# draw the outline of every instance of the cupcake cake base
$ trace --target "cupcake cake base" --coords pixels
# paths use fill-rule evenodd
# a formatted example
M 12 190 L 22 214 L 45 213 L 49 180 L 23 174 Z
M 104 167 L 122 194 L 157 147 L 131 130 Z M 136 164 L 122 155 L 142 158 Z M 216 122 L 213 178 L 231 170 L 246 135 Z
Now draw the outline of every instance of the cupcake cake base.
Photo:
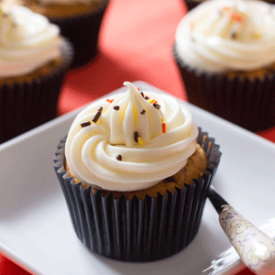
M 271 69 L 269 73 L 264 70 L 264 74 L 257 77 L 253 75 L 239 73 L 239 77 L 236 73 L 232 76 L 230 74 L 214 74 L 200 73 L 184 64 L 178 55 L 174 45 L 173 52 L 175 61 L 179 70 L 186 89 L 186 94 L 189 102 L 196 105 L 233 123 L 254 132 L 263 131 L 275 126 L 275 114 L 274 110 L 275 100 L 275 74 Z
M 18 77 L 8 78 L 0 80 L 0 100 L 1 104 L 0 111 L 0 143 L 4 142 L 23 133 L 48 121 L 55 118 L 57 115 L 57 107 L 60 91 L 63 83 L 64 77 L 71 63 L 73 56 L 73 50 L 71 45 L 68 41 L 64 41 L 62 48 L 62 56 L 57 60 L 52 61 L 30 74 Z

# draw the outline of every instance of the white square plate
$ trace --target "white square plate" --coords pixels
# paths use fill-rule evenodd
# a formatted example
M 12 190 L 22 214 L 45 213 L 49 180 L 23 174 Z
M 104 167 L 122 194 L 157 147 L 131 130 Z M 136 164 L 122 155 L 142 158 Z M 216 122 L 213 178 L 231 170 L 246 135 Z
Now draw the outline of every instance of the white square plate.
M 53 167 L 53 157 L 59 140 L 67 134 L 70 125 L 76 115 L 81 110 L 76 110 L 43 125 L 12 140 L 0 145 L 0 246 L 2 252 L 28 270 L 37 274 L 58 275 L 69 274 L 76 275 L 99 274 L 148 274 L 153 275 L 176 274 L 197 275 L 202 273 L 216 257 L 231 246 L 218 223 L 218 215 L 208 200 L 206 204 L 199 232 L 195 239 L 186 249 L 170 258 L 161 261 L 143 264 L 126 263 L 107 259 L 89 252 L 77 238 L 72 226 L 67 208 L 57 179 Z M 275 188 L 275 145 L 268 141 L 256 135 L 217 117 L 186 102 L 182 102 L 190 109 L 197 125 L 216 139 L 216 143 L 221 145 L 222 156 L 220 166 L 214 179 L 213 184 L 219 192 L 226 200 L 249 220 L 256 225 L 261 225 L 265 220 L 275 217 L 275 204 L 274 200 Z M 143 90 L 148 90 L 163 93 L 160 90 L 141 81 L 134 83 Z M 124 87 L 114 92 L 121 92 L 127 88 Z

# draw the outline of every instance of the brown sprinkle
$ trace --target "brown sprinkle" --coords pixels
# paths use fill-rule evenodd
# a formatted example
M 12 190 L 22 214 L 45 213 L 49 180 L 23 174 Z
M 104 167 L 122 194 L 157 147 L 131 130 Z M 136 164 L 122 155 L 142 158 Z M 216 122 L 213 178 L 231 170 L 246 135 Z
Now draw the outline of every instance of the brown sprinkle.
M 113 109 L 117 111 L 121 108 L 118 106 L 114 106 Z
M 161 107 L 159 104 L 155 103 L 153 103 L 153 105 L 156 109 L 160 109 Z
M 122 156 L 120 154 L 116 156 L 116 158 L 119 162 L 120 161 L 122 160 Z
M 138 138 L 139 136 L 137 131 L 135 131 L 134 134 L 134 139 L 136 143 L 138 142 Z
M 139 113 L 144 114 L 146 111 L 144 109 Z
M 104 107 L 100 107 L 98 110 L 98 112 L 102 112 L 103 108 Z
M 143 97 L 147 100 L 151 99 L 147 96 Z
M 231 35 L 232 40 L 233 39 L 236 39 L 237 37 L 237 33 L 235 32 L 234 31 Z
M 98 111 L 93 120 L 92 120 L 95 124 L 97 122 L 101 115 L 101 111 Z
M 80 124 L 82 128 L 86 127 L 91 125 L 91 122 L 89 121 L 85 122 L 84 122 Z
M 140 93 L 143 98 L 144 98 L 144 93 L 142 92 Z

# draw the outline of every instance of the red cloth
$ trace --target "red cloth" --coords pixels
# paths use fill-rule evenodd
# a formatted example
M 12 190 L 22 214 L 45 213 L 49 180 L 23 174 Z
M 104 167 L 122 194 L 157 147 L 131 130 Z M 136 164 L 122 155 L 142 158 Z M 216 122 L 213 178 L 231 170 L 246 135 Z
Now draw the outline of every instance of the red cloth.
M 82 68 L 69 72 L 62 91 L 59 108 L 59 113 L 63 114 L 73 110 L 89 102 L 122 86 L 123 81 L 143 80 L 180 98 L 186 99 L 184 89 L 172 55 L 171 49 L 174 42 L 175 31 L 178 23 L 185 13 L 186 9 L 183 0 L 111 0 L 102 26 L 100 40 L 100 52 L 95 61 Z M 30 274 L 19 267 L 0 254 L 0 275 L 14 274 L 21 275 L 28 275 Z M 260 134 L 264 137 L 275 142 L 275 128 Z M 249 271 L 245 270 L 238 274 L 247 275 L 253 274 Z

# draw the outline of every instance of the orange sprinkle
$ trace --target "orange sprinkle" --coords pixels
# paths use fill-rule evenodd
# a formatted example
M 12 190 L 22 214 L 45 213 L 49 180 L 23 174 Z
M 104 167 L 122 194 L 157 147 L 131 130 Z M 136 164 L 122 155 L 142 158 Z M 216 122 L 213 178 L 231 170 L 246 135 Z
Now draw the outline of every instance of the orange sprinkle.
M 229 7 L 224 6 L 222 9 L 222 11 L 225 11 L 229 10 Z
M 241 14 L 237 13 L 232 13 L 230 17 L 231 20 L 233 20 L 237 21 L 241 23 L 243 22 L 243 18 Z
M 155 99 L 155 103 L 157 104 L 158 103 Z
M 162 123 L 162 133 L 166 133 L 166 124 L 164 123 Z
M 139 92 L 140 90 L 140 88 L 138 87 L 136 87 Z
M 195 26 L 194 22 L 191 21 L 190 24 L 190 29 L 193 30 Z
M 115 100 L 114 99 L 110 100 L 111 99 L 106 99 L 107 102 L 111 103 Z

